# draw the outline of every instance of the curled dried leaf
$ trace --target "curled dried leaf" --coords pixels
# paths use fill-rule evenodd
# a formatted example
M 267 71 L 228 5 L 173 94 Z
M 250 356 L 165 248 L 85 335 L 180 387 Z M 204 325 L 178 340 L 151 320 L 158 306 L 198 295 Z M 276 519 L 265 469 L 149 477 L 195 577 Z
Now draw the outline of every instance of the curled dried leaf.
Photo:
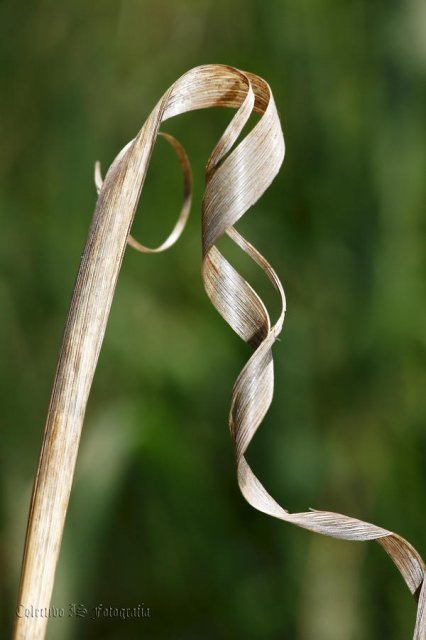
M 267 83 L 256 75 L 223 65 L 205 65 L 191 70 L 175 82 L 162 97 L 135 138 L 117 155 L 102 184 L 99 167 L 95 170 L 99 197 L 80 268 L 68 318 L 50 405 L 42 451 L 31 504 L 19 601 L 48 607 L 85 408 L 126 243 L 144 252 L 159 252 L 169 247 L 178 239 L 188 217 L 191 197 L 191 180 L 188 160 L 182 146 L 170 136 L 165 136 L 177 153 L 184 174 L 184 202 L 178 221 L 169 238 L 156 249 L 148 249 L 128 236 L 160 125 L 169 118 L 192 110 L 218 106 L 231 107 L 237 111 L 212 153 L 207 165 L 202 217 L 202 276 L 207 294 L 215 307 L 236 333 L 253 348 L 253 353 L 236 380 L 232 391 L 229 424 L 235 452 L 238 483 L 244 497 L 255 508 L 274 517 L 324 535 L 352 541 L 376 540 L 392 559 L 418 603 L 414 640 L 426 640 L 426 609 L 425 565 L 417 551 L 405 540 L 391 531 L 341 514 L 314 510 L 294 514 L 281 507 L 266 490 L 248 464 L 245 454 L 273 399 L 274 381 L 272 348 L 282 328 L 285 311 L 285 295 L 280 279 L 264 257 L 233 226 L 262 195 L 277 174 L 284 158 L 284 141 L 279 118 L 271 91 Z M 225 258 L 215 244 L 226 233 L 265 273 L 275 288 L 282 306 L 278 320 L 272 325 L 265 305 L 257 293 Z M 27 634 L 28 621 L 22 620 L 17 623 L 15 638 L 43 638 L 45 621 L 37 621 L 37 632 Z M 260 115 L 258 122 L 239 144 L 235 145 L 253 110 Z

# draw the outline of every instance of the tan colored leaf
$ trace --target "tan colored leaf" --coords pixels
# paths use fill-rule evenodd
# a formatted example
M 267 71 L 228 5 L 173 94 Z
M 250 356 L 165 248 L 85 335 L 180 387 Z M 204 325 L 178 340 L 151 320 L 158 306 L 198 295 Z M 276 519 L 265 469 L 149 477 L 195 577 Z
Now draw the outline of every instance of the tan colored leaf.
M 171 246 L 183 230 L 189 211 L 191 196 L 191 180 L 188 160 L 180 144 L 170 136 L 166 137 L 177 153 L 184 174 L 184 202 L 178 221 L 169 238 L 156 249 L 149 249 L 128 236 L 160 125 L 166 120 L 187 111 L 218 106 L 238 109 L 207 163 L 202 216 L 203 282 L 212 303 L 237 334 L 253 347 L 253 353 L 235 382 L 232 393 L 229 425 L 234 446 L 238 481 L 242 494 L 253 507 L 274 517 L 324 535 L 354 541 L 376 540 L 391 557 L 418 603 L 414 640 L 426 640 L 425 585 L 425 565 L 416 550 L 405 540 L 391 531 L 341 514 L 313 510 L 291 514 L 272 498 L 248 465 L 244 454 L 272 402 L 274 382 L 272 347 L 282 328 L 285 310 L 285 296 L 280 280 L 267 260 L 233 227 L 266 190 L 278 172 L 284 157 L 284 140 L 275 104 L 268 84 L 258 76 L 223 65 L 206 65 L 191 70 L 174 83 L 159 101 L 135 139 L 123 148 L 108 170 L 103 184 L 98 169 L 96 175 L 99 197 L 78 274 L 66 326 L 50 403 L 42 449 L 31 503 L 18 604 L 40 608 L 49 606 L 85 409 L 126 244 L 145 252 L 158 252 Z M 258 295 L 218 250 L 216 243 L 225 233 L 258 264 L 274 285 L 281 302 L 281 314 L 272 327 L 266 307 Z M 15 640 L 41 640 L 44 636 L 47 618 L 16 618 Z M 253 110 L 261 115 L 258 122 L 243 140 L 234 146 Z

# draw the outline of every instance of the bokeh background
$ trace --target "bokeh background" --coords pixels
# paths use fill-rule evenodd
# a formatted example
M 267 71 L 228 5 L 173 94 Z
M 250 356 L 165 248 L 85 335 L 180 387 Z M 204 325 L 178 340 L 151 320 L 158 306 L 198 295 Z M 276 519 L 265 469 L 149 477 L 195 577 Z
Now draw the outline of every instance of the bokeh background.
M 30 493 L 60 341 L 75 276 L 94 205 L 93 164 L 99 158 L 106 168 L 122 146 L 135 134 L 160 96 L 185 70 L 202 63 L 226 63 L 258 73 L 271 83 L 282 120 L 288 150 L 282 171 L 264 198 L 245 217 L 238 228 L 269 258 L 284 282 L 289 303 L 282 340 L 276 346 L 276 391 L 273 406 L 249 450 L 248 458 L 267 488 L 290 511 L 321 508 L 357 516 L 401 533 L 425 555 L 426 445 L 425 413 L 426 353 L 425 149 L 426 7 L 422 0 L 175 0 L 31 1 L 0 1 L 1 150 L 0 155 L 0 342 L 1 462 L 0 539 L 1 637 L 10 637 Z M 65 609 L 65 618 L 49 623 L 48 640 L 142 639 L 357 640 L 410 638 L 416 606 L 400 576 L 378 545 L 341 542 L 316 536 L 257 513 L 244 502 L 237 488 L 226 420 L 232 383 L 249 355 L 247 349 L 212 308 L 202 288 L 200 276 L 200 208 L 207 157 L 231 116 L 230 110 L 211 110 L 178 117 L 164 126 L 184 143 L 194 168 L 195 196 L 192 219 L 177 247 L 160 256 L 126 255 L 89 403 L 52 603 Z M 178 165 L 166 143 L 158 142 L 133 229 L 140 242 L 153 245 L 165 237 L 179 209 L 181 186 Z M 152 618 L 143 621 L 89 620 L 92 606 L 149 606 Z M 231 251 L 231 255 L 275 309 L 273 296 L 254 268 Z M 85 618 L 67 617 L 69 603 L 84 604 L 89 611 Z

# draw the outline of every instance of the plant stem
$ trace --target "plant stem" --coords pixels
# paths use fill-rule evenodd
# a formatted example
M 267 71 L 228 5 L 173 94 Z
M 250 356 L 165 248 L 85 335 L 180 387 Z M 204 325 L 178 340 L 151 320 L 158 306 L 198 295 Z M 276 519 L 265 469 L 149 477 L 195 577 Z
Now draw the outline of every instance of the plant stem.
M 48 413 L 38 467 L 35 478 L 29 514 L 18 599 L 14 636 L 14 640 L 43 640 L 48 620 L 43 610 L 40 615 L 24 616 L 25 608 L 33 607 L 33 611 L 47 609 L 50 604 L 56 566 L 58 558 L 86 406 L 109 314 L 115 288 L 135 210 L 156 135 L 159 121 L 158 109 L 153 112 L 136 139 L 116 160 L 110 168 L 99 197 L 81 261 L 64 332 Z

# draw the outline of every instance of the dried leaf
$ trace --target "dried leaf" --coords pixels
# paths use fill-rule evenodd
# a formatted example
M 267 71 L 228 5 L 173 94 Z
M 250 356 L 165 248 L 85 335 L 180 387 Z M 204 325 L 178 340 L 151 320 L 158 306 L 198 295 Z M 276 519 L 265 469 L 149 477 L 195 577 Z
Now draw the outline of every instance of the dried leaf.
M 73 295 L 53 389 L 41 455 L 32 498 L 20 590 L 19 602 L 37 607 L 49 607 L 54 575 L 86 404 L 126 243 L 143 252 L 158 252 L 170 247 L 179 237 L 188 216 L 191 197 L 191 180 L 188 160 L 180 144 L 170 136 L 166 137 L 177 153 L 184 174 L 184 203 L 177 223 L 168 239 L 156 249 L 148 249 L 128 236 L 160 125 L 169 118 L 188 111 L 216 106 L 233 107 L 237 111 L 212 153 L 207 165 L 202 217 L 203 281 L 212 303 L 237 334 L 253 347 L 253 353 L 235 382 L 232 393 L 229 424 L 235 451 L 238 482 L 245 499 L 258 510 L 285 521 L 324 535 L 352 541 L 376 540 L 391 557 L 418 603 L 414 640 L 426 640 L 425 585 L 425 565 L 418 553 L 407 541 L 389 530 L 340 514 L 314 510 L 291 514 L 272 498 L 248 465 L 244 454 L 272 402 L 274 383 L 272 347 L 282 328 L 285 311 L 285 295 L 280 281 L 268 261 L 233 227 L 266 190 L 278 172 L 284 157 L 284 140 L 275 104 L 268 84 L 258 76 L 223 65 L 206 65 L 191 70 L 174 83 L 159 101 L 135 139 L 122 150 L 112 164 L 103 184 L 98 167 L 96 175 L 99 197 Z M 266 307 L 258 295 L 214 245 L 225 233 L 258 264 L 274 285 L 281 303 L 281 314 L 272 327 Z M 44 635 L 46 619 L 18 619 L 14 638 L 40 640 Z M 247 136 L 233 148 L 253 110 L 260 115 L 260 119 Z

